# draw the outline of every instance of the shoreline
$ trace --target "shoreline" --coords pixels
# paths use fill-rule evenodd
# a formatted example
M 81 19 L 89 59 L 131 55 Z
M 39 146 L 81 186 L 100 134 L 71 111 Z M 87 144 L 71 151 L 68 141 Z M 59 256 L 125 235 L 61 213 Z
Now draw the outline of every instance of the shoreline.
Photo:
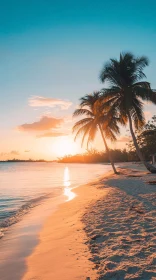
M 0 274 L 2 280 L 21 280 L 26 269 L 26 259 L 33 251 L 39 242 L 39 234 L 46 219 L 55 212 L 59 205 L 65 201 L 64 195 L 58 195 L 60 196 L 55 196 L 47 199 L 40 204 L 31 209 L 31 211 L 25 214 L 20 221 L 14 224 L 8 228 L 5 234 L 0 241 L 1 243 L 0 268 Z
M 154 236 L 156 226 L 154 218 L 156 214 L 155 207 L 156 190 L 155 186 L 148 184 L 148 181 L 156 181 L 156 175 L 147 173 L 141 165 L 128 165 L 124 164 L 119 167 L 120 175 L 114 175 L 112 171 L 107 171 L 104 175 L 99 177 L 84 185 L 80 185 L 72 190 L 76 196 L 71 200 L 61 200 L 55 209 L 48 208 L 48 214 L 39 228 L 32 228 L 37 231 L 35 232 L 36 244 L 33 239 L 32 249 L 26 254 L 17 253 L 17 260 L 9 259 L 12 267 L 7 271 L 8 264 L 4 272 L 1 276 L 3 280 L 10 280 L 10 279 L 10 275 L 14 275 L 11 280 L 46 280 L 54 279 L 59 280 L 74 280 L 78 279 L 87 280 L 123 279 L 152 280 L 156 280 L 156 270 L 154 273 L 154 267 L 156 264 L 156 256 L 153 254 L 156 249 L 156 240 Z M 36 218 L 40 217 L 44 208 L 41 204 L 36 210 Z M 22 247 L 27 241 L 27 226 L 23 231 Z M 23 222 L 27 223 L 25 218 Z M 18 269 L 18 276 L 16 273 Z M 7 279 L 6 271 L 8 275 Z
M 156 176 L 145 171 L 140 166 L 132 165 L 125 168 L 121 166 L 120 171 L 120 175 L 115 175 L 111 172 L 106 173 L 101 178 L 86 185 L 81 186 L 73 191 L 77 194 L 76 199 L 60 205 L 59 209 L 47 220 L 40 234 L 40 241 L 32 253 L 27 259 L 27 270 L 22 279 L 27 280 L 33 279 L 40 280 L 47 280 L 51 279 L 62 280 L 74 280 L 78 279 L 85 280 L 105 280 L 109 279 L 118 280 L 129 279 L 144 280 L 156 280 L 156 274 L 155 268 L 156 262 L 156 257 L 155 253 L 156 247 L 155 231 L 156 225 L 155 218 L 155 186 L 148 185 L 148 181 L 156 179 Z
M 76 197 L 72 200 L 64 203 L 59 206 L 58 210 L 51 215 L 44 224 L 39 236 L 39 242 L 30 256 L 26 259 L 27 266 L 27 270 L 21 280 L 36 279 L 42 279 L 46 280 L 53 279 L 62 279 L 66 280 L 81 279 L 85 279 L 89 276 L 92 280 L 97 278 L 96 270 L 93 270 L 93 266 L 91 260 L 91 254 L 86 243 L 87 241 L 87 237 L 84 230 L 84 226 L 81 219 L 87 206 L 92 202 L 107 194 L 108 190 L 102 190 L 97 192 L 97 188 L 95 186 L 101 186 L 101 180 L 110 176 L 113 173 L 109 171 L 99 178 L 87 184 L 74 188 L 74 193 L 76 193 Z

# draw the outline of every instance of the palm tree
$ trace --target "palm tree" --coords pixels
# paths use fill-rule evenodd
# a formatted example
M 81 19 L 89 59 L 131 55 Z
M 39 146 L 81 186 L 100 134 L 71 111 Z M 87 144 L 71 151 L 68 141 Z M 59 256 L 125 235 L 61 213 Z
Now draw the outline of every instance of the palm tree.
M 131 134 L 136 150 L 141 162 L 143 162 L 147 169 L 152 172 L 156 171 L 153 166 L 145 162 L 144 158 L 141 152 L 134 132 L 134 128 L 138 130 L 142 128 L 145 123 L 145 119 L 143 109 L 143 101 L 149 101 L 156 104 L 156 93 L 151 89 L 150 84 L 146 81 L 142 81 L 142 79 L 147 77 L 143 71 L 146 66 L 148 66 L 149 62 L 147 58 L 143 56 L 137 57 L 130 53 L 121 53 L 119 60 L 115 59 L 110 59 L 110 61 L 104 65 L 100 75 L 100 81 L 109 83 L 109 88 L 103 90 L 103 102 L 106 102 L 113 114 L 115 109 L 117 115 L 119 116 L 120 122 L 124 125 L 129 124 Z
M 87 145 L 87 149 L 90 142 L 93 141 L 98 130 L 100 130 L 105 147 L 106 150 L 111 164 L 113 169 L 114 173 L 117 174 L 117 172 L 108 147 L 106 140 L 106 138 L 110 139 L 110 140 L 115 142 L 116 138 L 115 134 L 119 134 L 119 128 L 117 124 L 117 119 L 115 113 L 113 117 L 109 115 L 103 106 L 102 110 L 101 111 L 100 99 L 101 95 L 100 92 L 94 92 L 93 94 L 87 95 L 84 97 L 79 100 L 81 100 L 79 109 L 76 109 L 74 113 L 73 114 L 74 117 L 79 116 L 85 116 L 84 118 L 76 122 L 74 126 L 73 127 L 73 133 L 75 133 L 76 131 L 75 140 L 82 134 L 82 147 L 83 145 L 85 140 L 88 135 Z

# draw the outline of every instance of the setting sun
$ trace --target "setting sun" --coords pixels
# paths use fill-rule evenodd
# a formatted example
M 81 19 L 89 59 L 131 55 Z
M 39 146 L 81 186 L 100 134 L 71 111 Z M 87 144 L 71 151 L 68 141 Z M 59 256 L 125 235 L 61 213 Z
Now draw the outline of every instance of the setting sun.
M 70 154 L 74 154 L 78 152 L 78 145 L 73 141 L 74 140 L 66 136 L 65 137 L 61 137 L 55 142 L 53 147 L 58 155 L 59 156 L 69 155 Z
M 0 50 L 0 97 L 1 102 L 0 117 L 0 247 L 1 251 L 0 266 L 0 280 L 28 280 L 33 279 L 52 280 L 93 280 L 97 279 L 132 280 L 156 280 L 155 266 L 156 262 L 155 250 L 156 246 L 155 230 L 156 226 L 155 211 L 156 183 L 156 53 L 155 49 L 156 41 L 155 31 L 156 21 L 156 1 L 135 0 L 129 1 L 97 1 L 11 0 L 1 1 Z

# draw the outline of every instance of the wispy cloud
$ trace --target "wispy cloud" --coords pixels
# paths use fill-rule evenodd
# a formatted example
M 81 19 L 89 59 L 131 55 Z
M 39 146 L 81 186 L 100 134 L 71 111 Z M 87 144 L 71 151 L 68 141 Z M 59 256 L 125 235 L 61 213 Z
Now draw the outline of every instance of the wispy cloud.
M 55 137 L 66 136 L 67 134 L 68 133 L 54 132 L 49 132 L 35 136 L 38 138 L 49 137 Z
M 9 153 L 12 155 L 19 155 L 21 153 L 17 152 L 19 151 L 13 150 Z
M 19 151 L 13 150 L 9 152 L 2 152 L 0 153 L 0 157 L 9 156 L 11 155 L 16 156 L 20 154 Z
M 54 98 L 51 98 L 39 96 L 31 96 L 33 97 L 29 98 L 29 105 L 33 107 L 50 107 L 54 108 L 55 107 L 59 107 L 63 110 L 67 110 L 72 104 L 73 103 L 67 100 L 58 99 Z
M 46 116 L 42 116 L 40 120 L 32 123 L 26 123 L 18 126 L 17 129 L 21 131 L 41 131 L 48 130 L 60 127 L 60 126 L 64 121 L 65 120 L 61 118 L 59 119 L 52 117 Z

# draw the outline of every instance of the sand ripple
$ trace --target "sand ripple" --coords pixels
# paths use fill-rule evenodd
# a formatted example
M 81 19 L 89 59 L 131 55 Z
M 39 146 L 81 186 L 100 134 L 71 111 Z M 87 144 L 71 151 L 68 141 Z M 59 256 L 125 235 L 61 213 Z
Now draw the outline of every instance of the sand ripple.
M 150 186 L 147 182 L 149 179 L 150 175 L 140 173 L 134 178 L 131 177 L 131 170 L 128 174 L 124 173 L 119 177 L 115 176 L 111 179 L 104 180 L 104 187 L 112 186 L 111 187 L 108 195 L 89 206 L 83 218 L 83 222 L 85 225 L 85 229 L 88 238 L 87 242 L 92 254 L 91 262 L 92 260 L 94 264 L 94 269 L 97 269 L 98 273 L 98 280 L 103 280 L 107 279 L 116 280 L 129 279 L 152 280 L 156 279 L 156 197 L 156 185 Z

